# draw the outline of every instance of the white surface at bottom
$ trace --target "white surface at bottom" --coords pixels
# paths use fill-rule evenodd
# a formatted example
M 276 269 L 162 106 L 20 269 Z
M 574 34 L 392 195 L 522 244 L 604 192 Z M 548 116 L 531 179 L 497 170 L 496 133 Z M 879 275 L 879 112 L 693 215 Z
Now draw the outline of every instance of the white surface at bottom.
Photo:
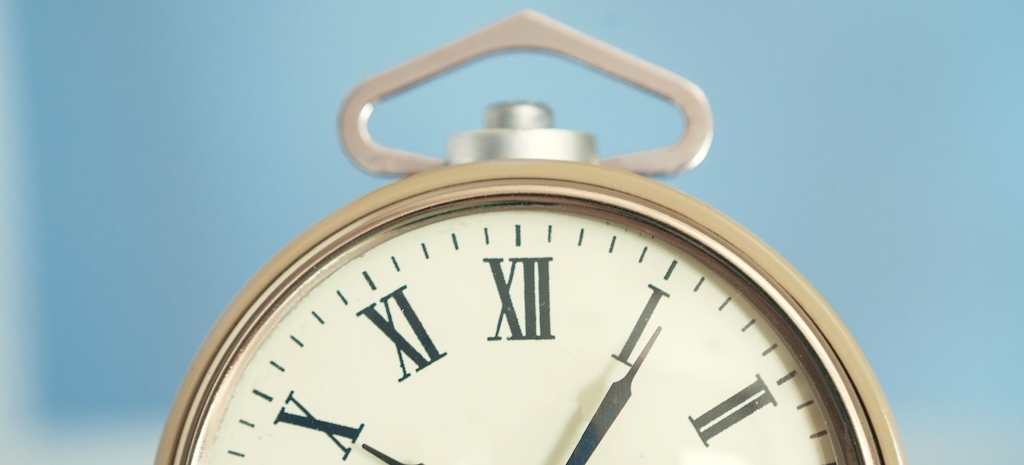
M 6 465 L 30 464 L 35 465 L 95 464 L 114 465 L 139 465 L 152 463 L 154 458 L 160 432 L 163 426 L 162 421 L 150 418 L 120 419 L 105 418 L 86 421 L 77 421 L 69 425 L 52 425 L 18 430 L 19 435 L 11 436 L 6 434 L 13 425 L 0 425 L 0 432 L 4 437 L 0 444 L 11 440 L 11 444 L 1 445 L 0 462 Z

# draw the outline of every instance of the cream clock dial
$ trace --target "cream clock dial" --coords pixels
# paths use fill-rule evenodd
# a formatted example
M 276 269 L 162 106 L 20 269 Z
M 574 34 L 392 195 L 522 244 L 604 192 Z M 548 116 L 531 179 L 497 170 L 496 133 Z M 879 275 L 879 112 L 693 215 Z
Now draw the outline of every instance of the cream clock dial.
M 380 460 L 362 447 L 369 445 L 403 463 L 564 464 L 612 385 L 636 367 L 627 398 L 588 463 L 803 463 L 836 463 L 835 430 L 821 410 L 822 402 L 790 344 L 772 327 L 773 321 L 740 288 L 684 250 L 623 224 L 545 209 L 522 208 L 455 215 L 408 230 L 323 273 L 322 281 L 308 283 L 309 293 L 295 298 L 249 356 L 202 456 L 212 463 L 284 463 L 303 453 L 304 463 L 382 464 Z M 640 366 L 636 360 L 647 343 L 652 347 Z
M 702 159 L 710 141 L 710 120 L 703 94 L 691 83 L 592 40 L 529 11 L 381 75 L 358 87 L 341 111 L 341 132 L 355 161 L 366 169 L 392 174 L 423 171 L 370 194 L 329 216 L 278 254 L 239 294 L 208 336 L 181 388 L 158 451 L 157 464 L 550 465 L 647 464 L 714 465 L 765 464 L 810 465 L 903 464 L 899 440 L 883 394 L 857 347 L 828 305 L 797 273 L 755 237 L 719 213 L 678 191 L 624 170 L 664 174 L 693 166 Z M 550 111 L 538 104 L 499 105 L 487 114 L 488 129 L 453 136 L 449 149 L 450 167 L 434 167 L 434 160 L 378 146 L 369 137 L 365 123 L 373 102 L 477 56 L 508 48 L 539 48 L 571 56 L 663 95 L 686 111 L 688 129 L 673 147 L 604 160 L 615 168 L 596 164 L 591 135 L 550 127 Z

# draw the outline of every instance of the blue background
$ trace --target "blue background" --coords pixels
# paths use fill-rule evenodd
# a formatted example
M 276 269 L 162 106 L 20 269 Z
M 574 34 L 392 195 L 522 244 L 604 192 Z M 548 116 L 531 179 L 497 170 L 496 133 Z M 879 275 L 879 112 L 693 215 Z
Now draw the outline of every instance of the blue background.
M 797 267 L 828 299 L 856 337 L 882 383 L 907 442 L 910 460 L 949 458 L 940 447 L 999 449 L 1001 439 L 1024 436 L 1022 310 L 1024 295 L 1024 4 L 1009 2 L 698 2 L 690 1 L 470 2 L 129 2 L 15 1 L 9 11 L 14 26 L 19 126 L 22 132 L 30 291 L 32 345 L 24 352 L 38 377 L 36 406 L 42 424 L 80 421 L 106 415 L 163 419 L 191 357 L 220 311 L 264 261 L 304 229 L 343 204 L 389 181 L 360 173 L 340 153 L 333 129 L 338 105 L 356 82 L 528 6 L 698 83 L 710 97 L 716 135 L 707 161 L 691 173 L 664 181 L 708 203 L 748 227 Z M 516 52 L 481 62 L 379 105 L 370 126 L 379 142 L 440 156 L 448 134 L 478 127 L 486 104 L 518 98 L 546 101 L 554 107 L 557 125 L 594 132 L 604 155 L 667 144 L 678 136 L 682 122 L 671 106 L 566 60 Z

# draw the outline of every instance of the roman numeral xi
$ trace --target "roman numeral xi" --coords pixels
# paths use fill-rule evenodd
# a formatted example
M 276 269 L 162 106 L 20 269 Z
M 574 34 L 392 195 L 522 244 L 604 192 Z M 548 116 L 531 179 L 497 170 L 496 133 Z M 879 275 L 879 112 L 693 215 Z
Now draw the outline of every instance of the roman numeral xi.
M 375 307 L 376 303 L 372 304 L 360 311 L 356 315 L 366 317 L 386 336 L 394 343 L 402 372 L 402 377 L 397 381 L 403 381 L 410 376 L 406 363 L 406 357 L 416 365 L 416 371 L 419 371 L 447 355 L 438 351 L 404 293 L 407 286 L 403 286 L 380 299 L 384 307 L 385 315 L 381 315 Z M 408 324 L 423 351 L 417 350 L 396 328 L 392 313 L 392 301 Z
M 551 329 L 550 310 L 550 278 L 549 267 L 552 258 L 512 258 L 508 260 L 509 264 L 507 277 L 502 265 L 504 258 L 487 258 L 482 260 L 488 264 L 502 305 L 494 334 L 488 340 L 495 341 L 503 339 L 500 335 L 503 321 L 507 325 L 509 332 L 508 340 L 533 340 L 554 339 Z M 517 268 L 522 270 L 521 277 L 518 281 L 522 289 L 522 324 L 517 314 L 513 296 L 513 290 Z

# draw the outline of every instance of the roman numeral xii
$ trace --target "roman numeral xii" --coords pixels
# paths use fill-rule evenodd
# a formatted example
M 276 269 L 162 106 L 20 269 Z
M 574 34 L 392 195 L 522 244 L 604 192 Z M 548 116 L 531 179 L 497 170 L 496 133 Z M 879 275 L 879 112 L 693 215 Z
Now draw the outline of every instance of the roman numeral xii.
M 503 322 L 507 325 L 509 333 L 508 340 L 533 340 L 554 339 L 551 328 L 550 281 L 550 264 L 553 258 L 545 257 L 542 258 L 510 258 L 507 276 L 502 265 L 505 260 L 501 258 L 486 258 L 482 260 L 488 264 L 497 289 L 501 304 L 501 308 L 494 335 L 487 339 L 493 341 L 502 340 L 501 333 Z M 516 269 L 521 270 L 521 276 L 518 280 L 522 290 L 522 321 L 519 317 L 513 296 L 513 288 L 516 281 Z

